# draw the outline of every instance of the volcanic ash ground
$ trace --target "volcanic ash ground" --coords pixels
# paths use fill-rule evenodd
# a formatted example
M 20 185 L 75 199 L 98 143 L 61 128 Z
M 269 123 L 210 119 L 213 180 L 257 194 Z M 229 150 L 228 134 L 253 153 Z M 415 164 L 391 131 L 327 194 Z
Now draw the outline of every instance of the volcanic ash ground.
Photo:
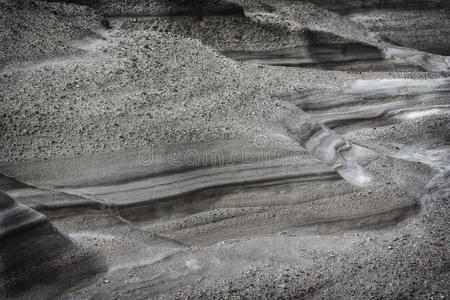
M 208 0 L 188 1 L 136 0 L 56 0 L 50 1 L 0 0 L 0 299 L 52 298 L 67 299 L 371 299 L 445 299 L 450 297 L 450 21 L 448 1 L 342 1 Z

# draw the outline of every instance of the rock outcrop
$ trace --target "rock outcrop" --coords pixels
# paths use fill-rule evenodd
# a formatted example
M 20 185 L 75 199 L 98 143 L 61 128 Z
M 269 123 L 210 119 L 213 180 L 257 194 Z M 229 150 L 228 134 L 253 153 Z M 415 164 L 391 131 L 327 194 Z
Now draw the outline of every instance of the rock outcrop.
M 36 211 L 24 205 L 18 203 L 6 194 L 0 191 L 0 297 L 4 299 L 9 298 L 44 298 L 53 297 L 63 290 L 93 276 L 101 271 L 103 267 L 100 259 L 85 249 L 80 249 L 69 239 L 57 231 L 51 224 L 47 217 Z

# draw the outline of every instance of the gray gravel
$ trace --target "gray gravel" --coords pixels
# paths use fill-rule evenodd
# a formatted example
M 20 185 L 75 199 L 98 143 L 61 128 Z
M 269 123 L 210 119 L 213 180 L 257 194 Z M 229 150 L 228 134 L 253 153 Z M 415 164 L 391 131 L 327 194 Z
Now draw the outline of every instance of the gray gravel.
M 77 4 L 0 0 L 0 94 L 0 174 L 16 166 L 32 166 L 35 160 L 51 169 L 58 161 L 67 160 L 76 165 L 79 158 L 95 164 L 95 156 L 103 164 L 111 157 L 149 148 L 180 147 L 190 143 L 228 146 L 240 140 L 250 143 L 261 133 L 275 144 L 277 139 L 288 139 L 284 126 L 292 115 L 314 129 L 316 125 L 291 97 L 307 98 L 311 107 L 330 98 L 330 109 L 347 109 L 342 89 L 362 79 L 423 79 L 448 78 L 449 72 L 361 72 L 357 61 L 350 72 L 276 66 L 268 66 L 234 61 L 219 53 L 225 50 L 269 50 L 324 43 L 341 44 L 356 42 L 383 47 L 382 36 L 390 37 L 399 44 L 424 50 L 445 48 L 445 39 L 438 33 L 428 40 L 437 43 L 424 48 L 420 41 L 407 42 L 397 33 L 385 28 L 398 23 L 397 16 L 417 16 L 417 11 L 376 11 L 366 18 L 359 15 L 348 17 L 326 10 L 330 4 L 317 6 L 301 1 L 232 1 L 234 5 L 217 6 L 216 1 L 202 11 L 202 17 L 195 16 L 199 7 L 173 1 L 169 7 L 160 1 L 91 1 L 90 8 Z M 35 264 L 30 268 L 47 268 L 45 282 L 36 281 L 33 289 L 12 292 L 1 285 L 0 294 L 24 298 L 34 295 L 67 299 L 146 299 L 150 298 L 169 299 L 299 298 L 318 299 L 445 299 L 450 297 L 449 184 L 448 111 L 401 120 L 389 118 L 359 121 L 338 126 L 334 131 L 367 152 L 353 154 L 356 161 L 391 189 L 380 202 L 387 203 L 401 191 L 417 204 L 416 210 L 407 217 L 387 221 L 381 217 L 368 220 L 351 220 L 306 227 L 249 231 L 256 219 L 251 216 L 235 223 L 233 217 L 223 219 L 240 228 L 231 233 L 220 231 L 214 206 L 202 213 L 167 216 L 158 220 L 123 218 L 110 207 L 103 210 L 77 210 L 73 208 L 50 213 L 50 221 L 65 237 L 46 236 L 42 243 L 35 235 L 30 245 L 57 244 L 52 238 L 72 241 L 67 256 L 57 246 L 53 251 L 60 254 L 42 265 Z M 347 201 L 370 203 L 379 187 L 365 187 L 348 192 L 349 183 L 330 183 L 326 180 L 301 187 L 313 194 L 332 188 L 344 207 Z M 255 214 L 268 210 L 267 226 L 293 212 L 289 207 L 276 209 L 278 197 L 294 193 L 287 184 L 271 196 L 272 204 L 255 208 Z M 241 197 L 252 199 L 271 187 L 260 187 L 251 191 L 235 191 L 230 194 L 211 195 L 226 200 Z M 16 195 L 26 190 L 27 202 L 34 193 L 45 199 L 47 189 L 59 190 L 59 186 L 24 187 L 18 184 Z M 426 10 L 432 21 L 431 32 L 445 23 L 442 10 Z M 75 271 L 80 280 L 62 284 L 51 273 Z M 239 216 L 244 209 L 238 205 L 220 212 L 227 216 Z M 211 243 L 198 237 L 206 230 L 217 233 Z M 149 229 L 158 226 L 165 229 L 165 235 L 155 236 Z M 90 264 L 89 275 L 79 271 L 80 262 Z M 9 258 L 15 248 L 9 243 L 3 250 Z M 79 175 L 64 169 L 65 180 Z M 418 18 L 414 30 L 420 31 L 424 18 Z M 376 153 L 377 159 L 365 161 L 367 153 Z M 42 167 L 42 174 L 30 181 L 39 182 L 47 169 Z M 184 243 L 174 240 L 177 235 L 185 238 Z M 313 43 L 308 32 L 313 32 L 317 39 Z M 306 112 L 314 116 L 314 110 L 303 107 Z M 330 208 L 317 206 L 316 213 Z M 197 196 L 207 202 L 207 193 Z M 325 196 L 324 203 L 333 197 Z

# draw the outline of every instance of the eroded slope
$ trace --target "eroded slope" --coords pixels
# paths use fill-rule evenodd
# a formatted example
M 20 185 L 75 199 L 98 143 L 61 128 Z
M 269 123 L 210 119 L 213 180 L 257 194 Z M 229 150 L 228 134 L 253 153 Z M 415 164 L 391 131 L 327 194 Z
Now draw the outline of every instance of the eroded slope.
M 449 140 L 448 119 L 449 97 L 448 58 L 392 45 L 355 17 L 346 18 L 340 9 L 320 3 L 257 1 L 210 2 L 168 1 L 84 1 L 99 13 L 74 4 L 56 5 L 38 2 L 21 7 L 41 37 L 49 32 L 74 50 L 61 56 L 44 42 L 40 46 L 52 56 L 21 55 L 20 44 L 11 44 L 0 78 L 1 111 L 0 162 L 0 188 L 21 204 L 6 196 L 0 199 L 2 230 L 21 230 L 23 224 L 48 225 L 48 220 L 30 207 L 48 216 L 60 233 L 46 230 L 23 235 L 12 234 L 2 247 L 2 292 L 11 297 L 112 298 L 213 298 L 249 297 L 364 298 L 371 297 L 402 298 L 445 297 L 448 293 Z M 277 59 L 293 60 L 282 51 L 290 51 L 305 61 L 294 68 L 273 65 L 264 58 L 251 64 L 226 58 L 220 52 L 245 51 L 263 56 L 270 52 Z M 57 22 L 71 28 L 84 24 L 90 29 L 79 36 L 53 30 L 55 20 L 35 17 L 49 13 L 49 6 L 59 14 L 67 11 L 80 13 L 80 20 L 64 14 Z M 323 71 L 313 68 L 351 70 L 356 72 Z M 30 265 L 32 270 L 28 278 L 22 270 Z M 11 222 L 10 215 L 18 216 L 23 222 Z M 87 40 L 94 32 L 104 38 Z M 6 1 L 9 8 L 23 5 Z M 426 8 L 418 1 L 415 9 Z M 11 19 L 11 10 L 3 15 Z

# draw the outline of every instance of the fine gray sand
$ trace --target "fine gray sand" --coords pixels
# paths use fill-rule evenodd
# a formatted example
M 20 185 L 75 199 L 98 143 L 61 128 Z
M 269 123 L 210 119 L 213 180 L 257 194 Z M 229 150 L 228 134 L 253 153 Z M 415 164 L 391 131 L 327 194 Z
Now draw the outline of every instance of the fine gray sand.
M 62 1 L 0 0 L 0 299 L 334 299 L 446 299 L 450 297 L 450 22 L 448 1 L 346 1 L 204 0 L 192 1 L 158 0 L 82 0 Z

